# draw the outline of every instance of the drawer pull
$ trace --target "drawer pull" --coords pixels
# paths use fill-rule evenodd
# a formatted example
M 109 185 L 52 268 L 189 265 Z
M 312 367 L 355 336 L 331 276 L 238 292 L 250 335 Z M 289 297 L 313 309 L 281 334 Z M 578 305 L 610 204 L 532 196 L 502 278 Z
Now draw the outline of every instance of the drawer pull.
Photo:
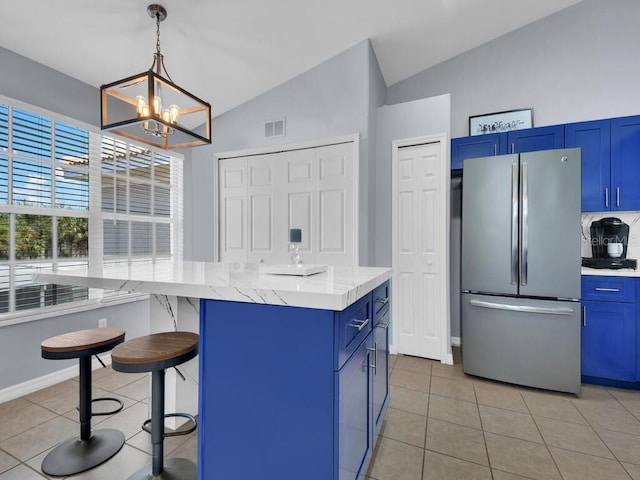
M 359 332 L 360 331 L 369 323 L 369 318 L 363 320 L 355 319 L 354 319 L 353 323 L 348 324 L 348 326 L 355 328 L 357 328 Z
M 379 303 L 383 305 L 383 306 L 387 304 L 389 300 L 389 298 L 387 297 L 380 297 L 376 298 L 376 303 Z
M 619 292 L 620 290 L 616 288 L 609 288 L 597 287 L 596 286 L 595 291 L 602 292 Z

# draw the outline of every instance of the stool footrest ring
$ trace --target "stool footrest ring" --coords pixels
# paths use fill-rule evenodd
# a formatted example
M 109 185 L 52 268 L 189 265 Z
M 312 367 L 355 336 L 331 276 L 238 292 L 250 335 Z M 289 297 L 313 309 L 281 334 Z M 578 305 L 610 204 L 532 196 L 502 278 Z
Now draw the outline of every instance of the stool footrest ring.
M 118 403 L 120 407 L 118 407 L 113 410 L 106 412 L 92 412 L 92 417 L 99 416 L 105 416 L 112 415 L 121 411 L 124 407 L 123 401 L 117 398 L 113 397 L 102 397 L 98 398 L 91 399 L 92 402 L 111 401 Z M 80 410 L 80 406 L 76 406 L 76 410 Z
M 164 418 L 175 417 L 180 417 L 188 419 L 193 425 L 187 429 L 183 430 L 179 430 L 174 432 L 163 432 L 164 437 L 170 437 L 190 434 L 197 429 L 197 422 L 196 418 L 192 415 L 185 413 L 170 413 L 164 415 Z M 142 430 L 143 430 L 151 435 L 151 429 L 149 425 L 153 419 L 147 419 L 142 425 Z

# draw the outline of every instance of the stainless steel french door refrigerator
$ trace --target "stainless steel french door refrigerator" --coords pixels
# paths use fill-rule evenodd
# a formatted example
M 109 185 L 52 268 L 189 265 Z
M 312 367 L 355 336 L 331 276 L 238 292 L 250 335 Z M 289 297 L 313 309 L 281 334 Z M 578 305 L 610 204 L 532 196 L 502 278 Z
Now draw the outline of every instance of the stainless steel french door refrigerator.
M 580 149 L 562 149 L 465 160 L 463 171 L 461 287 L 462 319 L 461 327 L 463 367 L 466 373 L 511 383 L 552 390 L 578 393 L 580 389 L 580 354 L 581 186 Z

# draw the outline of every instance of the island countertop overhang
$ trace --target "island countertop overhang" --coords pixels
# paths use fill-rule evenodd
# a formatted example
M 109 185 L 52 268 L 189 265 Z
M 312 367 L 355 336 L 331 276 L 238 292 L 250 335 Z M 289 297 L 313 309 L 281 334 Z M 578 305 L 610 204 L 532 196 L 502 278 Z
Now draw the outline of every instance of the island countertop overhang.
M 259 264 L 199 262 L 170 262 L 152 263 L 140 262 L 129 265 L 103 265 L 101 273 L 89 273 L 85 270 L 42 271 L 34 274 L 33 279 L 38 282 L 127 291 L 133 292 L 262 304 L 312 308 L 341 311 L 392 277 L 390 268 L 329 266 L 326 272 L 308 276 L 276 275 L 259 273 Z

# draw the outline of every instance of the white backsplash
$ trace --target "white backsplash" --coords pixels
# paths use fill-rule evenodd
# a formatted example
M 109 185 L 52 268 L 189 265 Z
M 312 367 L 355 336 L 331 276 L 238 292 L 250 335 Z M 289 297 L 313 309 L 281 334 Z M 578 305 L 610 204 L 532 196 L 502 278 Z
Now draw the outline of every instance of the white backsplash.
M 613 217 L 618 218 L 629 226 L 629 238 L 627 252 L 627 258 L 640 259 L 640 212 L 595 212 L 591 213 L 582 213 L 582 257 L 592 257 L 590 241 L 590 225 L 595 220 L 599 220 L 606 217 Z

